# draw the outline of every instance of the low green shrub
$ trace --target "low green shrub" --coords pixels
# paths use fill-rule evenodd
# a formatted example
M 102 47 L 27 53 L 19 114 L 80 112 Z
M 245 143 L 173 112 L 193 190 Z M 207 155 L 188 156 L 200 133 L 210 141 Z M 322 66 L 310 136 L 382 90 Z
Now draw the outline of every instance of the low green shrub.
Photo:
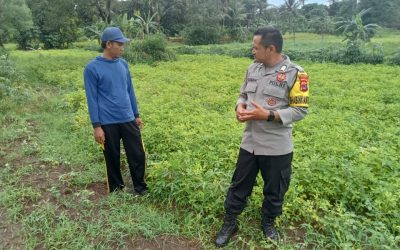
M 212 45 L 194 46 L 190 46 L 186 45 L 177 47 L 174 48 L 175 52 L 179 54 L 202 54 L 223 55 L 227 55 L 235 58 L 240 57 L 248 57 L 246 58 L 252 57 L 251 47 L 249 45 L 245 44 L 233 43 L 235 44 L 225 45 Z
M 14 62 L 10 60 L 8 56 L 8 52 L 4 49 L 0 47 L 0 100 L 2 101 L 2 105 L 0 107 L 0 113 L 5 113 L 8 108 L 15 105 L 22 103 L 20 102 L 29 98 L 28 90 L 24 85 L 24 77 L 17 72 Z
M 389 59 L 389 64 L 396 65 L 400 65 L 400 47 L 397 52 L 391 57 Z
M 196 26 L 194 27 L 190 27 L 188 28 L 183 32 L 184 42 L 189 45 L 201 45 L 214 44 L 219 43 L 221 36 L 217 28 L 213 27 L 201 26 Z
M 152 64 L 156 62 L 163 61 L 171 61 L 176 60 L 176 54 L 171 50 L 166 48 L 167 44 L 166 39 L 162 35 L 158 34 L 156 35 L 151 35 L 140 41 L 133 41 L 127 45 L 125 49 L 124 58 L 128 61 L 132 63 L 143 63 Z
M 8 57 L 8 51 L 4 48 L 0 46 L 0 58 L 4 58 Z
M 292 49 L 284 50 L 284 54 L 288 55 L 291 60 L 309 60 L 315 62 L 334 62 L 340 64 L 353 64 L 357 63 L 376 64 L 381 64 L 384 62 L 384 58 L 382 50 L 375 50 L 370 51 L 357 45 L 350 45 L 345 48 L 341 49 L 330 47 L 319 49 L 302 51 L 304 50 L 294 50 Z M 223 55 L 227 55 L 233 57 L 240 57 L 253 58 L 251 48 L 251 46 L 247 44 L 241 44 L 220 45 L 186 46 L 175 47 L 174 50 L 179 54 L 202 54 Z
M 84 49 L 90 51 L 102 52 L 103 51 L 102 47 L 98 44 L 90 44 L 92 45 L 88 45 L 84 46 Z
M 191 46 L 188 46 L 184 45 L 186 46 L 182 46 L 176 47 L 175 46 L 174 51 L 179 54 L 199 54 L 199 50 L 195 47 Z
M 293 60 L 309 60 L 315 62 L 332 62 L 340 64 L 353 64 L 357 63 L 376 64 L 382 64 L 384 61 L 384 57 L 382 53 L 376 52 L 369 52 L 357 46 L 350 45 L 344 49 L 328 48 L 321 49 L 308 51 L 286 50 L 283 52 L 287 55 Z

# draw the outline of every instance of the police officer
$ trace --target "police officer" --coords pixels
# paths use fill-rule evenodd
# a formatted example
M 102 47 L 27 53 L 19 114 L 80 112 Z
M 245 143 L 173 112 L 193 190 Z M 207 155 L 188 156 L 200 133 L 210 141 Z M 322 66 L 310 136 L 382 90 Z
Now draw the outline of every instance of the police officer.
M 264 197 L 262 207 L 262 228 L 265 238 L 278 241 L 278 235 L 274 223 L 275 218 L 281 214 L 284 197 L 289 185 L 291 174 L 291 164 L 293 156 L 292 123 L 303 119 L 307 113 L 308 101 L 308 76 L 301 67 L 291 62 L 289 58 L 281 53 L 283 42 L 281 32 L 273 27 L 259 28 L 254 34 L 252 52 L 255 58 L 255 62 L 249 66 L 236 106 L 236 114 L 238 121 L 246 123 L 235 171 L 224 203 L 225 211 L 224 223 L 216 238 L 216 246 L 221 247 L 226 245 L 231 237 L 238 229 L 237 216 L 242 212 L 246 205 L 247 199 L 251 194 L 257 175 L 260 169 L 264 183 L 263 192 Z

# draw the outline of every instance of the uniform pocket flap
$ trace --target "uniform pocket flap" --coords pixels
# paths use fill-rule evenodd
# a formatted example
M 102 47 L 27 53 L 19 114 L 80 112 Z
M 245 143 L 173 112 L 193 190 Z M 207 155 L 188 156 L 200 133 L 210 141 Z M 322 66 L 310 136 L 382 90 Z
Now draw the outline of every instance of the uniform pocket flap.
M 274 96 L 280 98 L 284 98 L 286 91 L 286 89 L 284 88 L 272 86 L 267 85 L 267 86 L 264 87 L 263 92 L 265 94 L 270 96 Z
M 244 91 L 246 92 L 250 92 L 252 93 L 256 92 L 257 86 L 257 84 L 255 83 L 248 83 Z

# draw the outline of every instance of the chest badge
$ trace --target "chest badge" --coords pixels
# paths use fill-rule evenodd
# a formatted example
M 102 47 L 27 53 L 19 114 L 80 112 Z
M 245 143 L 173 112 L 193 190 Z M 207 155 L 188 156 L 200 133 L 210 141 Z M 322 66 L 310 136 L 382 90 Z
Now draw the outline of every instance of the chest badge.
M 285 71 L 287 67 L 286 65 L 282 65 L 278 72 L 277 77 L 278 78 L 276 78 L 278 82 L 282 82 L 286 80 L 286 75 Z
M 266 99 L 267 104 L 270 106 L 275 106 L 277 102 L 276 98 L 272 98 L 274 97 Z

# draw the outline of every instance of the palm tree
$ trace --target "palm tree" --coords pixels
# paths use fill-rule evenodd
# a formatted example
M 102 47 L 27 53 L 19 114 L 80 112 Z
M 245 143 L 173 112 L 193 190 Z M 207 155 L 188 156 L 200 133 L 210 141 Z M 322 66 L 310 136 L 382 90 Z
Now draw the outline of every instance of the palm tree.
M 246 38 L 246 34 L 248 30 L 248 29 L 242 26 L 245 24 L 245 21 L 248 14 L 245 9 L 243 4 L 241 2 L 237 1 L 232 1 L 226 9 L 226 20 L 229 28 L 229 32 L 232 38 L 236 39 L 243 40 Z
M 285 0 L 284 4 L 286 9 L 291 12 L 294 11 L 296 11 L 300 5 L 300 1 L 294 0 Z
M 296 28 L 297 26 L 296 20 L 299 14 L 298 11 L 298 9 L 300 5 L 300 1 L 294 0 L 285 0 L 284 6 L 287 13 L 288 21 L 288 25 L 291 32 L 293 35 L 293 39 L 295 43 Z
M 246 12 L 245 14 L 245 9 L 242 3 L 234 1 L 229 4 L 229 5 L 226 9 L 227 14 L 226 15 L 225 17 L 229 20 L 230 27 L 233 28 L 237 27 L 238 26 L 245 21 L 247 14 Z

